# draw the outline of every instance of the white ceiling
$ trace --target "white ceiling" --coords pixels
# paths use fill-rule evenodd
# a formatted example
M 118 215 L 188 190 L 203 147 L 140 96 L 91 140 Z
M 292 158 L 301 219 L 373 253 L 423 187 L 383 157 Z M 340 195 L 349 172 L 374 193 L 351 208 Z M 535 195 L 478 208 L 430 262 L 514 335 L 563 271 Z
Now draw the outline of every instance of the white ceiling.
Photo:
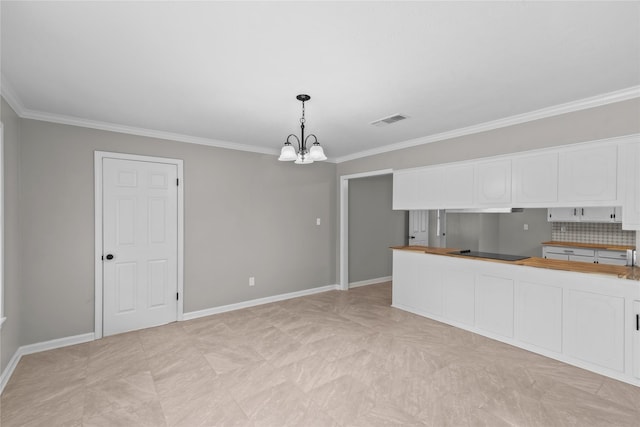
M 307 104 L 307 130 L 317 135 L 330 158 L 340 161 L 390 146 L 430 140 L 435 135 L 612 92 L 640 93 L 640 2 L 193 2 L 1 2 L 1 49 L 2 93 L 23 116 L 163 136 L 203 143 L 276 153 L 289 133 L 299 133 L 300 104 L 294 96 L 306 92 L 313 98 Z M 411 118 L 386 127 L 373 127 L 370 122 L 398 112 Z

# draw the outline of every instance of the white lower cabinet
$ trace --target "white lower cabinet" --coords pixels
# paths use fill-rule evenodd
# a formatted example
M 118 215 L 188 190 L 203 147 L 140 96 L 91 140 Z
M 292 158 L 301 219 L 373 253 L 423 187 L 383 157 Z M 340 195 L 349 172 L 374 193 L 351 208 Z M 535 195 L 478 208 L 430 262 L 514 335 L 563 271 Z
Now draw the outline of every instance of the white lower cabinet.
M 624 372 L 624 298 L 573 290 L 568 290 L 565 323 L 567 351 L 570 356 L 595 364 L 602 367 Z
M 480 275 L 477 280 L 475 294 L 475 304 L 476 320 L 475 325 L 480 329 L 507 337 L 513 337 L 514 323 L 514 284 L 513 280 L 506 278 L 484 275 Z
M 470 326 L 474 326 L 475 314 L 475 275 L 473 272 L 448 269 L 443 272 L 444 309 L 443 316 L 456 322 Z
M 516 337 L 523 342 L 540 348 L 558 353 L 562 353 L 562 313 L 563 295 L 562 288 L 520 280 L 516 287 Z
M 640 323 L 640 290 L 640 282 L 607 275 L 580 273 L 450 257 L 405 250 L 393 250 L 393 306 L 446 323 L 608 376 L 640 386 Z

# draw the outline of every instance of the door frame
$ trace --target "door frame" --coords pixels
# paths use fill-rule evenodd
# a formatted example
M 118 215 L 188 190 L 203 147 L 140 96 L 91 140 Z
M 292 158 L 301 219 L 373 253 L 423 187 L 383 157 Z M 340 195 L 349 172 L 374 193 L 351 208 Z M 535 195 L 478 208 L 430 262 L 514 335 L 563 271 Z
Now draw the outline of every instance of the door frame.
M 177 321 L 183 321 L 184 301 L 184 199 L 183 160 L 159 157 L 102 151 L 95 151 L 94 156 L 95 188 L 95 221 L 94 225 L 95 237 L 95 280 L 95 313 L 94 334 L 95 340 L 103 337 L 103 263 L 102 259 L 103 243 L 102 229 L 103 225 L 103 182 L 102 177 L 103 171 L 102 160 L 106 158 L 169 164 L 177 166 L 177 176 L 180 184 L 177 189 L 177 284 L 179 296 L 176 317 Z
M 349 180 L 353 179 L 376 176 L 393 174 L 393 169 L 379 170 L 361 173 L 340 176 L 339 188 L 340 194 L 340 224 L 339 245 L 340 249 L 339 262 L 339 275 L 340 289 L 345 291 L 349 289 L 348 247 L 348 222 Z

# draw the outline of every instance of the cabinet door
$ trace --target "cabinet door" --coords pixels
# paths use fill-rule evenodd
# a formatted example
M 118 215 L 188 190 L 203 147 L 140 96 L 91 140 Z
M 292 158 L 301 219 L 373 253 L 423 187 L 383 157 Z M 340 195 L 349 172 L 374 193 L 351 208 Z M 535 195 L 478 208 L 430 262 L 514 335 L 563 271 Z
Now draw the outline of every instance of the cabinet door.
M 446 270 L 443 275 L 444 305 L 443 315 L 446 319 L 472 326 L 474 325 L 475 313 L 475 274 L 467 271 L 453 270 Z
M 514 205 L 518 206 L 525 206 L 529 204 L 552 203 L 557 202 L 558 198 L 558 153 L 546 153 L 537 155 L 525 156 L 514 159 L 513 166 Z
M 473 207 L 473 195 L 474 189 L 473 184 L 475 168 L 473 164 L 468 165 L 460 165 L 443 168 L 443 185 L 442 200 L 443 204 L 442 208 Z
M 516 286 L 516 338 L 528 344 L 559 353 L 562 351 L 562 289 L 557 287 L 521 281 Z
M 416 210 L 427 209 L 436 207 L 440 204 L 441 180 L 441 169 L 437 168 L 428 168 L 406 171 L 394 172 L 393 179 L 393 209 L 398 210 Z
M 578 208 L 549 208 L 547 217 L 549 222 L 579 222 Z
M 617 195 L 617 145 L 612 144 L 593 148 L 583 148 L 560 153 L 559 164 L 559 202 L 579 202 L 616 201 Z
M 512 279 L 497 277 L 486 275 L 479 275 L 476 283 L 475 302 L 475 312 L 476 316 L 475 323 L 477 328 L 490 332 L 507 337 L 513 337 L 514 325 L 514 283 Z
M 424 260 L 424 255 L 421 253 L 413 253 L 405 251 L 393 250 L 393 276 L 392 301 L 394 306 L 404 306 L 417 309 L 417 302 L 423 299 L 424 286 L 421 284 L 424 277 L 423 265 L 420 261 Z
M 566 327 L 565 338 L 566 336 L 568 354 L 573 357 L 607 368 L 624 373 L 624 298 L 609 296 L 574 290 L 568 291 L 565 323 Z
M 633 143 L 631 144 L 625 144 L 621 145 L 621 161 L 623 165 L 623 172 L 620 179 L 623 181 L 624 195 L 622 214 L 623 229 L 628 230 L 640 230 L 640 143 Z
M 580 221 L 585 222 L 614 222 L 615 211 L 615 207 L 587 207 L 583 208 L 578 208 L 580 215 Z
M 475 182 L 475 201 L 480 205 L 499 205 L 506 206 L 511 205 L 511 160 L 499 160 L 487 162 L 478 163 L 476 167 Z
M 622 221 L 622 207 L 615 207 L 614 210 L 614 222 L 617 223 L 621 223 Z

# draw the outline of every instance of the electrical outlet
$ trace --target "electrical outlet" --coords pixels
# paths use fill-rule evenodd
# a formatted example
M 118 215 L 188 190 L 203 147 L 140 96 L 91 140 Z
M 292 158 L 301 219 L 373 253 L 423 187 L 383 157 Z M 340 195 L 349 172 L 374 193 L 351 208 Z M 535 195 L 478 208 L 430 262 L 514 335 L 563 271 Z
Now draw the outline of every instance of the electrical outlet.
M 528 224 L 524 224 L 523 229 L 525 231 L 529 230 L 529 228 Z
M 255 277 L 250 277 L 249 280 L 249 286 L 255 286 Z
M 566 228 L 565 226 L 561 226 L 561 227 L 560 231 L 562 232 L 566 232 Z

